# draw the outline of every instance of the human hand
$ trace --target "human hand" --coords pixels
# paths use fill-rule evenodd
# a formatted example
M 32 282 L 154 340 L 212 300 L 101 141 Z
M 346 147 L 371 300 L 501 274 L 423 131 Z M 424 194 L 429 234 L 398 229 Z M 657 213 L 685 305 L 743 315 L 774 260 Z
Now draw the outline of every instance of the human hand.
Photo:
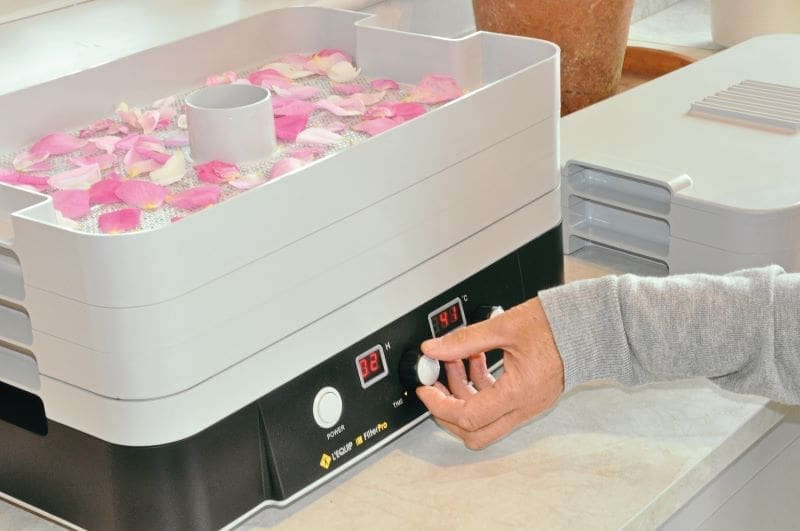
M 563 364 L 546 317 L 537 297 L 508 310 L 494 318 L 454 331 L 440 338 L 424 341 L 421 346 L 422 352 L 429 357 L 444 361 L 449 389 L 440 383 L 417 388 L 417 394 L 439 424 L 464 441 L 465 446 L 471 449 L 481 449 L 505 436 L 520 424 L 548 409 L 554 404 L 564 389 L 564 377 Z M 488 370 L 484 351 L 504 349 L 504 373 L 495 380 Z M 469 375 L 465 371 L 462 359 L 468 359 Z

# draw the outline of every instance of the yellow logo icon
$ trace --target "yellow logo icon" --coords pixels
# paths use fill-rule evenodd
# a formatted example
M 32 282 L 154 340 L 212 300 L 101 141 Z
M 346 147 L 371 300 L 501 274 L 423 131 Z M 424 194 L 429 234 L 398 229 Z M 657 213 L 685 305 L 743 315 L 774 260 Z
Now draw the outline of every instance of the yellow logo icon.
M 324 452 L 320 460 L 320 465 L 323 469 L 328 470 L 332 462 L 332 457 L 329 455 L 325 453 Z
M 360 435 L 356 437 L 355 441 L 357 446 L 359 446 L 363 444 L 364 442 L 363 436 Z

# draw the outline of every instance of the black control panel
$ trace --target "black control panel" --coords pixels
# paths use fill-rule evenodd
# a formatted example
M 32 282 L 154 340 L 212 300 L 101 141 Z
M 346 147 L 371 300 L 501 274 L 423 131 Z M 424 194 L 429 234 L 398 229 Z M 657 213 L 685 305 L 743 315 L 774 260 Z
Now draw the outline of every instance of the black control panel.
M 404 358 L 418 351 L 420 342 L 435 335 L 439 336 L 488 316 L 492 308 L 509 308 L 527 299 L 540 289 L 560 283 L 561 268 L 546 276 L 531 260 L 536 253 L 527 256 L 520 249 L 435 297 L 265 396 L 260 402 L 274 472 L 279 484 L 280 498 L 285 498 L 343 466 L 426 413 L 426 409 L 400 374 Z M 490 366 L 501 359 L 502 352 L 488 353 Z M 439 380 L 445 381 L 443 369 Z

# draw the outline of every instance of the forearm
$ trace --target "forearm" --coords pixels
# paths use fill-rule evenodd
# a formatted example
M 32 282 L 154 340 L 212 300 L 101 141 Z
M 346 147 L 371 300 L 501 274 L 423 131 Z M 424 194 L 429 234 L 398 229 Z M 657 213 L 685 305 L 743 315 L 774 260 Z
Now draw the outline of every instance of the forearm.
M 578 282 L 543 292 L 539 295 L 564 363 L 566 390 L 590 379 L 615 379 L 628 385 L 703 376 L 726 388 L 739 392 L 758 394 L 787 403 L 800 403 L 800 275 L 785 274 L 778 266 L 739 272 L 724 276 L 684 275 L 660 279 L 627 275 Z

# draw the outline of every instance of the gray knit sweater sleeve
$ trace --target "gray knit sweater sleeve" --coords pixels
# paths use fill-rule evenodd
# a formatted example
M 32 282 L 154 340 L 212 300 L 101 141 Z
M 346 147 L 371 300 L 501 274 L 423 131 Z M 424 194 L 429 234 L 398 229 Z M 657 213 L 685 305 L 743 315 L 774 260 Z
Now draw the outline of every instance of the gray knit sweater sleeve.
M 740 271 L 723 276 L 696 274 L 661 278 L 637 277 L 632 275 L 612 276 L 577 282 L 540 292 L 539 297 L 549 321 L 564 364 L 566 390 L 591 379 L 614 379 L 629 385 L 702 376 L 729 390 L 760 395 L 783 403 L 800 404 L 800 274 L 786 274 L 778 265 L 764 268 Z

